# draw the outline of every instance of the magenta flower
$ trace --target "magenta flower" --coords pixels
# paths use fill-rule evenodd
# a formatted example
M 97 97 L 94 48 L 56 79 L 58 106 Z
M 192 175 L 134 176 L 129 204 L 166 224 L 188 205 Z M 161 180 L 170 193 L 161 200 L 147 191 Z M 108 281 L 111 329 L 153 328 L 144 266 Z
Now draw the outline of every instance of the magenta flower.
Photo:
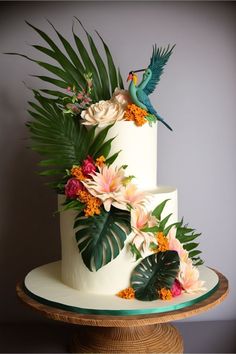
M 82 166 L 82 171 L 85 177 L 90 177 L 91 172 L 92 173 L 95 173 L 96 169 L 96 166 L 94 161 L 92 157 L 88 155 L 87 157 L 88 158 L 84 160 Z
M 175 297 L 181 295 L 182 289 L 182 287 L 179 281 L 176 279 L 173 284 L 171 288 L 171 293 L 173 297 Z
M 76 199 L 78 196 L 78 192 L 85 189 L 83 185 L 78 179 L 74 178 L 70 178 L 65 186 L 65 193 L 66 197 L 72 199 Z

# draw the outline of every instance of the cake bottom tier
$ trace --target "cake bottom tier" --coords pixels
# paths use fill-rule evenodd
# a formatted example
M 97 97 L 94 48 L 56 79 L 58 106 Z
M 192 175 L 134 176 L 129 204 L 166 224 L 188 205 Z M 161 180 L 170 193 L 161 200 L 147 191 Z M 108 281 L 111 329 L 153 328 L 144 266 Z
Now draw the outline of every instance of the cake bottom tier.
M 175 297 L 171 300 L 165 301 L 159 299 L 152 301 L 126 300 L 114 295 L 90 294 L 85 292 L 73 289 L 63 284 L 60 279 L 61 263 L 62 262 L 58 261 L 38 267 L 29 272 L 24 281 L 26 293 L 39 302 L 43 304 L 65 310 L 82 314 L 105 315 L 119 316 L 159 314 L 188 307 L 196 304 L 212 295 L 219 288 L 219 278 L 215 271 L 204 266 L 199 267 L 200 278 L 205 282 L 205 290 L 191 294 L 187 293 L 183 293 L 179 296 Z
M 97 271 L 92 272 L 85 266 L 78 248 L 73 227 L 76 212 L 72 211 L 60 212 L 61 246 L 62 252 L 61 275 L 61 279 L 64 284 L 70 287 L 87 293 L 104 294 L 115 294 L 121 290 L 130 286 L 130 277 L 133 270 L 139 261 L 135 261 L 134 257 L 130 251 L 129 243 L 132 239 L 132 234 L 128 235 L 124 247 L 116 258 L 106 265 L 101 268 Z M 153 196 L 148 206 L 150 211 L 163 201 L 169 199 L 168 203 L 167 203 L 162 215 L 164 217 L 170 214 L 172 214 L 169 220 L 169 224 L 176 222 L 178 219 L 178 203 L 177 190 L 172 187 L 161 186 L 151 192 Z M 59 209 L 63 199 L 63 196 L 59 196 Z

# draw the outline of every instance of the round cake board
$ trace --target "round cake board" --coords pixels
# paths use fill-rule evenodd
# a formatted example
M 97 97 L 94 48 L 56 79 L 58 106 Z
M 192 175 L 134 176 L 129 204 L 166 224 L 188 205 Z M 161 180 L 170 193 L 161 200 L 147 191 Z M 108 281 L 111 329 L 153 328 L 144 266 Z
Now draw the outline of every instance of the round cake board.
M 140 301 L 135 299 L 131 300 L 122 299 L 115 295 L 105 295 L 90 293 L 86 293 L 69 287 L 61 282 L 61 261 L 58 261 L 38 267 L 29 272 L 24 281 L 25 291 L 30 297 L 43 304 L 64 310 L 84 314 L 107 315 L 117 316 L 138 315 L 160 313 L 181 309 L 195 304 L 210 297 L 218 289 L 219 283 L 219 276 L 212 270 L 204 266 L 199 266 L 200 275 L 200 279 L 204 281 L 205 290 L 192 294 L 184 293 L 179 296 L 167 301 L 160 300 L 148 301 Z

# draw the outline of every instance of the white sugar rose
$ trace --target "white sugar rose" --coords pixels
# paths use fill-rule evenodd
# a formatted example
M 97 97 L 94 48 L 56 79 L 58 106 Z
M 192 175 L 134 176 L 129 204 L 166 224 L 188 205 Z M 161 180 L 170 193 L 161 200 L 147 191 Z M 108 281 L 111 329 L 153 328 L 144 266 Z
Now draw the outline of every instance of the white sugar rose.
M 114 102 L 110 100 L 106 101 L 102 100 L 92 105 L 91 105 L 88 109 L 81 112 L 81 116 L 85 121 L 82 123 L 85 125 L 96 125 L 99 127 L 104 127 L 117 121 L 119 121 L 123 119 L 125 110 L 123 109 L 122 105 L 117 102 Z
M 128 104 L 132 103 L 131 97 L 130 96 L 129 91 L 122 89 L 116 88 L 111 99 L 114 102 L 118 102 L 121 106 L 122 104 L 123 109 L 126 109 Z

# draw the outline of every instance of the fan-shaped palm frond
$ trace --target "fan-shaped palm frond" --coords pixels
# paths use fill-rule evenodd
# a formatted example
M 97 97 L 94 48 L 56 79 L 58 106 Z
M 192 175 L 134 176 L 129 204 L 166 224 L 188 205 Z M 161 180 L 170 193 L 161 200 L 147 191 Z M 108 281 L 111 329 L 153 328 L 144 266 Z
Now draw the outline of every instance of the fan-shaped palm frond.
M 75 164 L 80 164 L 89 154 L 97 158 L 100 153 L 105 157 L 109 156 L 111 140 L 105 141 L 110 125 L 105 129 L 95 136 L 95 127 L 87 129 L 84 125 L 78 123 L 78 118 L 65 115 L 62 110 L 58 108 L 57 104 L 44 98 L 36 91 L 34 91 L 37 102 L 29 102 L 32 109 L 28 111 L 34 120 L 28 123 L 31 135 L 32 143 L 31 147 L 44 157 L 39 165 L 44 168 L 42 175 L 64 175 L 66 169 L 70 169 Z
M 117 70 L 113 61 L 109 48 L 100 35 L 98 35 L 101 40 L 102 41 L 107 59 L 107 66 L 101 56 L 91 35 L 87 32 L 78 19 L 77 19 L 86 33 L 90 50 L 92 54 L 89 53 L 81 39 L 75 32 L 74 26 L 72 30 L 76 47 L 76 50 L 72 46 L 50 22 L 49 22 L 55 31 L 63 47 L 63 50 L 43 31 L 34 26 L 28 22 L 26 22 L 30 27 L 34 29 L 47 44 L 50 47 L 46 47 L 41 45 L 31 45 L 37 50 L 54 60 L 57 64 L 55 65 L 45 62 L 33 59 L 26 55 L 19 53 L 6 53 L 13 55 L 18 55 L 35 62 L 54 76 L 37 75 L 38 78 L 44 81 L 63 89 L 67 88 L 68 86 L 75 87 L 78 91 L 86 88 L 86 83 L 85 74 L 91 72 L 94 86 L 91 94 L 94 101 L 105 100 L 110 98 L 115 88 L 119 87 L 123 88 L 123 82 L 119 70 Z

